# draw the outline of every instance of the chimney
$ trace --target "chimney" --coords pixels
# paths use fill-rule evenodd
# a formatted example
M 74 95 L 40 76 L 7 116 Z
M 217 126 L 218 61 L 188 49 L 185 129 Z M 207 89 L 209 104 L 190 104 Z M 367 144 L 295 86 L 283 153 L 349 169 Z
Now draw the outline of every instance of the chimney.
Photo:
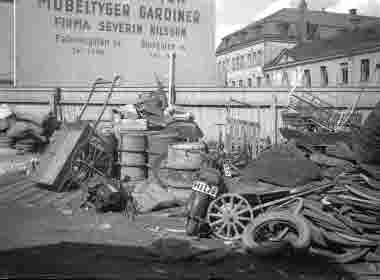
M 349 12 L 349 19 L 351 26 L 351 28 L 353 31 L 358 29 L 361 21 L 360 16 L 357 15 L 357 9 L 350 9 Z
M 308 9 L 306 0 L 300 0 L 298 7 L 297 26 L 297 41 L 300 43 L 306 41 L 307 31 L 307 26 L 306 28 L 307 23 L 306 16 L 307 9 Z

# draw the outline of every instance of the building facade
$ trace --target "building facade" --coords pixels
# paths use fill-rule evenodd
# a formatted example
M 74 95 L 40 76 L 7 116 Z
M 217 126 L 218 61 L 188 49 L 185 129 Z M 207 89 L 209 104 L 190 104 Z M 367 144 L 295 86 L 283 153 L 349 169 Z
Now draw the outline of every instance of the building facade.
M 283 9 L 259 21 L 253 23 L 236 32 L 224 37 L 216 52 L 218 78 L 220 85 L 235 87 L 267 87 L 274 86 L 278 80 L 274 75 L 278 75 L 272 71 L 266 73 L 266 66 L 270 64 L 286 50 L 291 49 L 301 44 L 317 41 L 329 40 L 343 33 L 349 32 L 359 27 L 375 23 L 380 22 L 380 18 L 374 17 L 361 16 L 357 14 L 356 10 L 351 10 L 346 14 L 332 13 L 324 11 L 317 11 L 309 10 L 305 0 L 301 0 L 297 8 L 289 8 Z
M 306 87 L 321 87 L 378 86 L 380 85 L 380 24 L 367 27 L 362 27 L 357 30 L 341 34 L 330 40 L 323 40 L 302 44 L 291 49 L 286 49 L 275 59 L 264 67 L 264 72 L 270 77 L 272 86 L 292 86 L 296 85 Z

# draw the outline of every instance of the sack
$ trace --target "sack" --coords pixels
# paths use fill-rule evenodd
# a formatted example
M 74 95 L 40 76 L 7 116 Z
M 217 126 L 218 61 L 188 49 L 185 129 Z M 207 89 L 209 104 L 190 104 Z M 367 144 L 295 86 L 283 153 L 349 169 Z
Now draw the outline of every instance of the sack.
M 27 137 L 28 136 L 35 136 L 35 138 L 40 138 L 43 133 L 43 129 L 40 127 L 32 123 L 24 121 L 18 121 L 13 124 L 9 128 L 6 133 L 7 137 L 12 138 L 18 139 Z

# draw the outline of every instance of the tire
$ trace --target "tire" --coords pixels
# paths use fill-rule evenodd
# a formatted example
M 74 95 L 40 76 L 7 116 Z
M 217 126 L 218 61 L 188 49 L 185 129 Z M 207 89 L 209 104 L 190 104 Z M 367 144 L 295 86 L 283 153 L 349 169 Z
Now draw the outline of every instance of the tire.
M 289 244 L 297 251 L 303 251 L 309 248 L 311 241 L 311 232 L 305 219 L 301 216 L 285 212 L 272 212 L 270 213 L 266 213 L 257 217 L 244 231 L 242 239 L 245 246 L 253 253 L 259 255 L 271 255 L 276 254 L 284 250 Z M 278 241 L 273 241 L 257 242 L 255 238 L 261 228 L 267 224 L 274 222 L 280 222 L 285 224 L 297 233 L 289 235 L 291 237 Z

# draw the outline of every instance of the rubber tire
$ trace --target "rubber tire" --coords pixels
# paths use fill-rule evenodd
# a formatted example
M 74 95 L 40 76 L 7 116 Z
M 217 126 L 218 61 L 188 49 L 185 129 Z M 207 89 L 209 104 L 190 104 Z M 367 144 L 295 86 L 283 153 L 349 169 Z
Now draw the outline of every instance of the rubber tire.
M 260 215 L 256 218 L 245 230 L 242 237 L 243 244 L 254 254 L 265 256 L 277 254 L 285 249 L 289 244 L 297 251 L 302 251 L 308 249 L 311 243 L 311 231 L 306 221 L 303 217 L 299 215 L 295 215 L 287 212 L 271 212 Z M 294 229 L 297 233 L 297 238 L 292 238 L 274 242 L 269 241 L 264 243 L 258 243 L 254 240 L 253 236 L 255 231 L 262 225 L 269 222 L 273 222 L 276 221 L 280 221 L 287 224 Z

